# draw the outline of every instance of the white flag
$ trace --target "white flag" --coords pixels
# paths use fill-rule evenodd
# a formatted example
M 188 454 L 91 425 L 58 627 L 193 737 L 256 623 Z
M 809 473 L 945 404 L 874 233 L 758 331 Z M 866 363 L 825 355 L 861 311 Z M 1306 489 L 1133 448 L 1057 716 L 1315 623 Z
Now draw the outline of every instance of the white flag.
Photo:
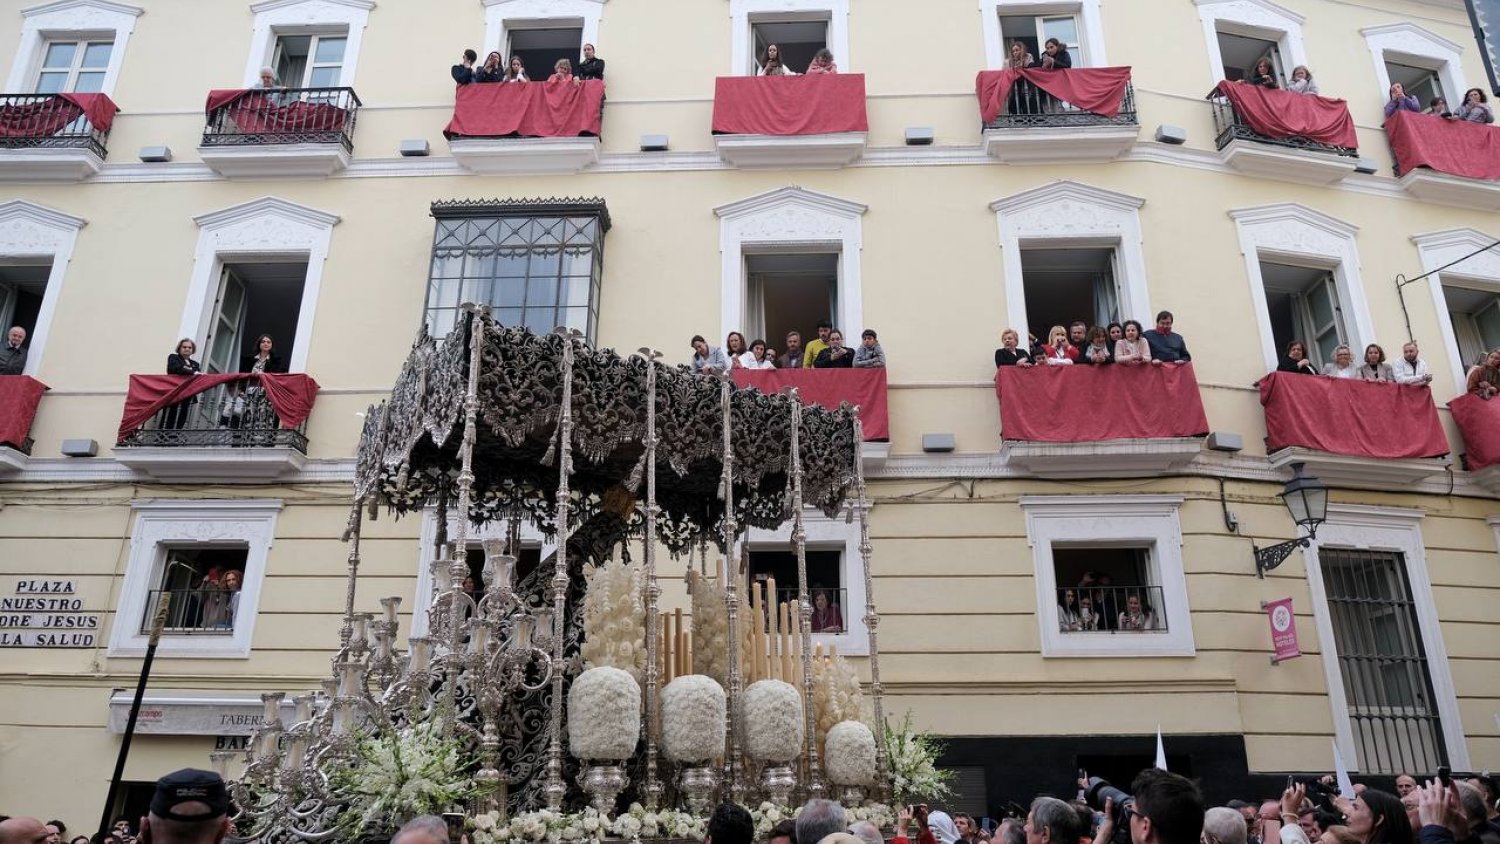
M 1159 724 L 1156 739 L 1156 753 L 1155 768 L 1165 771 L 1168 770 L 1161 729 Z
M 1335 738 L 1332 742 L 1336 779 L 1340 795 L 1346 799 L 1352 800 L 1355 796 L 1355 792 L 1349 772 Z

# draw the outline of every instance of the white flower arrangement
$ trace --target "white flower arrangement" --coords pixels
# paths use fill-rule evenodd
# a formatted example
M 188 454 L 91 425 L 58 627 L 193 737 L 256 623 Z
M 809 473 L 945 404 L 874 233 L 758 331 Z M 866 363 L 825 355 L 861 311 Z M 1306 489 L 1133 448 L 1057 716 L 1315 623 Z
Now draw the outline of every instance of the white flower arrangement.
M 851 823 L 861 821 L 869 821 L 883 831 L 894 829 L 896 814 L 890 805 L 877 802 L 867 802 L 865 804 L 846 811 Z
M 826 756 L 825 769 L 830 781 L 837 785 L 852 786 L 861 786 L 873 784 L 876 777 L 876 745 L 873 732 L 864 723 L 857 721 L 845 721 L 832 726 L 826 737 Z
M 477 793 L 469 772 L 475 759 L 460 739 L 447 737 L 441 720 L 409 725 L 392 734 L 362 734 L 356 739 L 357 764 L 334 771 L 330 781 L 332 795 L 345 806 L 336 823 L 351 838 L 394 829 L 400 821 L 418 815 L 445 812 Z
M 783 820 L 794 819 L 800 808 L 794 809 L 767 801 L 762 803 L 757 807 L 750 809 L 750 813 L 754 826 L 754 839 L 758 841 L 765 840 L 772 828 Z
M 471 844 L 564 844 L 571 841 L 580 844 L 598 844 L 605 841 L 618 841 L 622 844 L 639 844 L 644 839 L 676 838 L 700 841 L 706 834 L 707 819 L 676 810 L 647 811 L 638 803 L 633 803 L 626 812 L 612 820 L 591 808 L 569 814 L 543 810 L 520 814 L 503 823 L 498 810 L 480 814 L 469 820 Z M 757 840 L 763 839 L 773 826 L 782 820 L 795 818 L 800 810 L 765 802 L 750 810 Z M 889 805 L 869 803 L 849 811 L 852 820 L 869 820 L 884 831 L 893 828 L 895 815 Z
M 744 691 L 743 702 L 746 753 L 752 760 L 768 762 L 783 763 L 795 759 L 801 751 L 804 738 L 804 720 L 801 696 L 796 688 L 781 680 L 767 679 L 753 683 Z
M 627 671 L 640 683 L 644 676 L 646 663 L 645 632 L 646 625 L 641 573 L 638 567 L 611 560 L 600 566 L 590 568 L 586 575 L 588 587 L 583 604 L 584 641 L 579 650 L 586 668 L 611 667 Z
M 722 685 L 727 683 L 729 674 L 728 621 L 724 591 L 715 579 L 690 570 L 688 574 L 689 593 L 691 598 L 693 667 L 695 672 L 712 678 Z
M 952 795 L 948 784 L 953 772 L 937 770 L 936 760 L 942 753 L 943 745 L 930 735 L 919 732 L 913 727 L 911 714 L 908 710 L 900 727 L 893 729 L 887 721 L 885 737 L 893 791 L 898 804 L 923 801 L 936 802 Z
M 663 689 L 661 702 L 662 752 L 669 760 L 691 764 L 701 763 L 723 754 L 725 742 L 726 695 L 722 686 L 712 678 L 701 675 L 684 675 L 673 680 Z
M 619 668 L 601 666 L 585 670 L 574 679 L 568 697 L 568 731 L 570 751 L 576 758 L 593 761 L 627 760 L 634 754 L 640 735 L 641 690 L 639 684 L 631 674 Z
M 840 655 L 827 659 L 814 662 L 814 694 L 815 714 L 819 736 L 823 739 L 834 725 L 843 722 L 863 719 L 864 696 L 858 675 L 853 666 Z

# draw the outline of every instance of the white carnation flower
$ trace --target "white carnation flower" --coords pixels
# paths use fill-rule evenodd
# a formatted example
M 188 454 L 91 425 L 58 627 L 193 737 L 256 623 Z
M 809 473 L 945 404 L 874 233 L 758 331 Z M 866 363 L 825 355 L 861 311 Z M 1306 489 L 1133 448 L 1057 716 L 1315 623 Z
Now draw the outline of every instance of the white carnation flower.
M 873 733 L 867 725 L 857 721 L 844 721 L 833 726 L 826 736 L 826 756 L 825 769 L 830 781 L 838 785 L 859 786 L 873 784 L 876 776 L 876 747 Z
M 804 721 L 801 697 L 796 688 L 781 680 L 765 679 L 752 684 L 745 690 L 743 700 L 745 723 L 745 747 L 750 758 L 757 761 L 784 763 L 796 758 L 801 751 L 804 737 Z
M 724 689 L 715 681 L 704 675 L 685 675 L 675 679 L 663 689 L 661 703 L 662 733 L 662 752 L 668 759 L 679 762 L 700 763 L 723 754 L 725 742 L 725 721 L 727 705 Z
M 641 701 L 640 686 L 632 675 L 622 669 L 610 667 L 596 667 L 585 671 L 574 679 L 568 698 L 568 729 L 570 752 L 577 758 L 594 761 L 627 760 L 633 755 L 639 738 Z

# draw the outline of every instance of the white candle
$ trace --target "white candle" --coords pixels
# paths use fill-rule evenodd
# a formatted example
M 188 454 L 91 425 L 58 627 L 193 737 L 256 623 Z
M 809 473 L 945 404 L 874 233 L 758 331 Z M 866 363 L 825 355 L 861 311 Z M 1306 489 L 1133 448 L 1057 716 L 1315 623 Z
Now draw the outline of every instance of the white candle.
M 281 724 L 280 707 L 285 695 L 284 693 L 266 693 L 261 695 L 264 706 L 263 719 L 263 724 L 268 726 Z
M 295 707 L 294 723 L 302 723 L 311 719 L 313 708 L 314 695 L 310 694 L 293 696 Z
M 397 621 L 398 609 L 402 601 L 401 597 L 391 596 L 380 600 L 385 613 L 385 620 L 387 624 L 394 625 Z
M 534 620 L 529 617 L 521 616 L 516 619 L 513 638 L 513 647 L 517 650 L 525 650 L 531 647 Z
M 431 640 L 426 638 L 415 638 L 410 641 L 410 653 L 409 672 L 413 674 L 425 674 L 429 669 L 432 645 Z
M 489 637 L 490 629 L 484 621 L 477 619 L 472 619 L 468 624 L 470 639 L 470 653 L 478 655 L 485 653 Z

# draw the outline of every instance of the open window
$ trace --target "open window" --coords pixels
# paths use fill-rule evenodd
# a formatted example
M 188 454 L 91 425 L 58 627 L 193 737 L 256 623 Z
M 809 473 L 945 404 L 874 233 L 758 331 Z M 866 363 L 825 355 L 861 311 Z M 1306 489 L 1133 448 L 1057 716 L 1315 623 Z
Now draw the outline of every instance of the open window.
M 769 347 L 784 353 L 786 334 L 791 331 L 800 332 L 804 345 L 816 335 L 816 325 L 825 319 L 837 327 L 838 255 L 834 253 L 752 254 L 745 257 L 746 297 L 746 331 L 748 340 L 764 338 Z
M 502 50 L 507 66 L 512 57 L 519 57 L 529 79 L 533 81 L 544 81 L 550 76 L 557 61 L 566 57 L 576 70 L 583 44 L 583 23 L 579 21 L 562 23 L 550 22 L 545 25 L 528 26 L 523 22 L 517 22 L 507 30 L 507 43 Z
M 1114 248 L 1022 248 L 1021 257 L 1027 324 L 1030 332 L 1044 343 L 1051 326 L 1066 326 L 1079 319 L 1091 325 L 1105 326 L 1120 319 L 1120 292 L 1115 270 L 1116 256 Z
M 277 37 L 271 66 L 282 85 L 291 88 L 323 88 L 340 86 L 348 41 L 347 33 L 340 31 L 317 34 L 284 34 Z
M 1500 347 L 1500 297 L 1493 290 L 1443 283 L 1442 290 L 1459 352 L 1460 362 L 1465 371 L 1472 365 L 1481 364 L 1488 351 Z
M 843 547 L 807 548 L 805 555 L 809 594 L 813 601 L 812 633 L 841 634 L 848 631 L 847 617 L 851 610 L 847 592 L 843 587 Z M 797 561 L 794 552 L 779 550 L 751 550 L 750 555 L 749 575 L 751 583 L 765 584 L 762 588 L 769 589 L 769 583 L 774 580 L 776 591 L 776 604 L 798 600 Z
M 1305 342 L 1308 357 L 1319 368 L 1333 360 L 1335 348 L 1351 341 L 1345 322 L 1336 279 L 1330 270 L 1262 261 L 1260 269 L 1275 347 L 1278 355 L 1284 354 L 1288 344 L 1296 338 Z M 1362 359 L 1357 351 L 1355 359 Z
M 1157 581 L 1148 546 L 1109 545 L 1053 546 L 1053 557 L 1060 631 L 1064 634 L 1101 631 L 1128 633 L 1164 632 L 1167 627 L 1162 589 Z
M 481 541 L 475 540 L 468 545 L 465 561 L 469 570 L 468 578 L 462 586 L 477 600 L 486 592 L 484 573 L 486 557 Z M 523 538 L 513 571 L 513 585 L 521 583 L 535 572 L 541 561 L 541 543 L 534 541 L 528 541 Z
M 1044 46 L 1049 39 L 1056 38 L 1067 48 L 1073 67 L 1089 66 L 1088 60 L 1081 36 L 1081 26 L 1078 14 L 1003 14 L 999 15 L 1001 39 L 1004 49 L 1008 51 L 1012 42 L 1020 41 L 1037 61 L 1041 60 Z
M 1444 90 L 1437 68 L 1433 68 L 1387 59 L 1384 64 L 1391 85 L 1401 84 L 1406 94 L 1415 97 L 1424 109 L 1430 106 L 1435 98 L 1445 98 L 1451 108 L 1460 105 L 1450 99 L 1450 93 Z
M 35 355 L 34 337 L 52 268 L 50 262 L 49 263 L 0 264 L 0 332 L 8 331 L 11 326 L 19 326 L 26 331 L 27 345 Z
M 1221 59 L 1223 78 L 1229 81 L 1239 81 L 1252 77 L 1258 63 L 1263 59 L 1270 60 L 1278 85 L 1284 82 L 1290 69 L 1283 66 L 1283 61 L 1277 41 L 1265 38 L 1239 34 L 1218 29 L 1217 40 Z
M 162 568 L 144 606 L 139 625 L 141 635 L 149 634 L 155 617 L 165 601 L 166 605 L 164 635 L 233 635 L 247 563 L 248 546 L 237 544 L 232 547 L 165 547 Z
M 285 365 L 296 351 L 297 328 L 308 269 L 307 261 L 282 262 L 227 262 L 223 264 L 219 284 L 203 346 L 202 364 L 206 373 L 239 372 L 247 356 L 255 355 L 257 340 L 261 335 L 269 335 L 273 342 L 273 352 Z
M 822 12 L 811 12 L 791 15 L 750 15 L 752 65 L 745 71 L 753 76 L 764 62 L 768 46 L 774 44 L 778 46 L 785 66 L 798 73 L 804 72 L 818 51 L 828 47 L 829 35 L 829 14 Z M 835 62 L 845 58 L 835 54 Z

